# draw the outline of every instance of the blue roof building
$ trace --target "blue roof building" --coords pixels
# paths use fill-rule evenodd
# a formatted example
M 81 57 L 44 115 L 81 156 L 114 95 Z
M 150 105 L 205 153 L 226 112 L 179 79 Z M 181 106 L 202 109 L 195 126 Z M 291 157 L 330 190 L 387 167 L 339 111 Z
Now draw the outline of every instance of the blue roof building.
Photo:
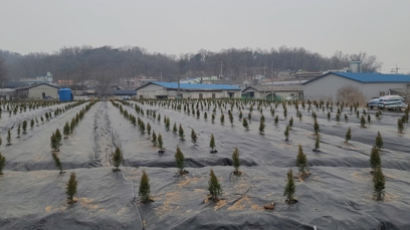
M 178 84 L 178 82 L 164 82 L 154 81 L 146 84 L 136 89 L 137 96 L 141 98 L 159 98 L 157 99 L 166 98 L 225 98 L 240 97 L 240 92 L 241 90 L 239 86 L 226 84 L 200 84 L 182 83 Z
M 346 100 L 348 101 L 353 102 L 359 102 L 363 103 L 372 98 L 391 94 L 393 91 L 408 92 L 410 89 L 410 75 L 396 74 L 368 73 L 342 72 L 329 72 L 303 83 L 304 98 L 307 99 L 341 101 L 346 101 L 344 98 L 351 98 Z

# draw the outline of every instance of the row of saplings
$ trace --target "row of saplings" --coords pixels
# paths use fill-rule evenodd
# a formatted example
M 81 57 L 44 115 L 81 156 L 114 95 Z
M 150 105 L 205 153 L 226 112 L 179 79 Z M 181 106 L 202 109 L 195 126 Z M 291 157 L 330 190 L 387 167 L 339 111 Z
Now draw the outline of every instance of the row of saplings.
M 375 146 L 372 149 L 370 157 L 370 164 L 372 169 L 371 173 L 373 174 L 374 198 L 379 201 L 384 200 L 385 179 L 381 167 L 381 159 L 378 151 L 383 147 L 383 140 L 379 134 L 376 138 Z M 209 195 L 208 199 L 217 202 L 222 194 L 222 187 L 213 170 L 211 168 L 208 186 Z M 285 186 L 283 195 L 286 197 L 286 204 L 295 204 L 297 201 L 294 196 L 296 189 L 292 168 L 287 172 L 287 182 Z M 140 182 L 139 191 L 140 201 L 143 203 L 152 202 L 153 200 L 150 195 L 150 187 L 148 175 L 143 171 Z M 296 165 L 299 169 L 299 177 L 302 181 L 310 175 L 310 173 L 307 169 L 308 162 L 301 145 L 299 145 L 299 149 L 296 161 Z M 69 204 L 73 204 L 76 202 L 74 196 L 77 191 L 77 182 L 75 173 L 73 172 L 70 176 L 69 180 L 66 186 L 67 202 Z M 178 174 L 182 176 L 189 172 L 185 169 L 185 158 L 180 148 L 177 146 L 175 156 L 175 160 L 178 170 Z M 118 172 L 123 161 L 122 151 L 117 147 L 115 151 L 112 155 L 113 172 Z M 239 170 L 240 164 L 239 151 L 236 147 L 232 154 L 232 164 L 234 168 L 233 175 L 239 176 L 243 173 Z M 5 163 L 5 159 L 0 153 L 0 175 L 2 175 L 2 170 Z M 265 209 L 271 210 L 275 208 L 275 204 L 273 202 L 264 206 Z M 56 165 L 60 170 L 60 173 L 63 173 L 61 163 L 58 159 L 54 161 Z
M 48 121 L 53 118 L 53 113 L 55 118 L 56 117 L 61 114 L 68 110 L 84 103 L 86 101 L 80 101 L 78 102 L 66 105 L 62 108 L 57 108 L 52 112 L 45 112 L 44 115 L 44 119 L 42 114 L 40 118 L 41 123 L 44 123 L 44 121 Z M 23 135 L 27 134 L 28 121 L 24 120 L 21 124 L 18 124 L 17 129 L 17 138 L 21 138 L 21 132 Z M 11 132 L 12 128 L 8 129 L 7 138 L 7 143 L 5 143 L 9 146 L 12 145 L 12 137 Z M 37 117 L 30 120 L 30 128 L 33 129 L 35 124 L 39 125 L 39 121 Z M 0 136 L 0 145 L 2 144 L 2 140 Z

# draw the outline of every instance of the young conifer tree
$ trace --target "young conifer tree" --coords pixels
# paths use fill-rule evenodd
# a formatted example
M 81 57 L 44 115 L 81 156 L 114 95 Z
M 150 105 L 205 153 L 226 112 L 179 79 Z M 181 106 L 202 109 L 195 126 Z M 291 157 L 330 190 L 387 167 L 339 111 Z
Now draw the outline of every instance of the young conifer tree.
M 239 176 L 242 173 L 239 170 L 240 165 L 239 152 L 238 148 L 235 148 L 232 155 L 232 159 L 234 170 L 234 174 Z
M 7 144 L 8 146 L 12 144 L 11 141 L 11 131 L 12 130 L 8 129 L 7 140 Z
M 64 173 L 61 162 L 56 152 L 52 152 L 52 156 L 56 167 L 59 169 L 59 173 L 62 174 Z
M 296 200 L 294 198 L 295 188 L 295 184 L 294 182 L 292 169 L 289 169 L 289 170 L 287 174 L 287 183 L 285 187 L 283 195 L 286 196 L 286 203 L 291 204 L 295 203 Z
M 210 145 L 211 151 L 209 152 L 214 153 L 218 152 L 217 151 L 215 148 L 216 146 L 214 136 L 215 135 L 211 134 L 210 141 Z
M 247 131 L 249 128 L 249 126 L 246 118 L 243 118 L 242 121 L 243 126 Z
M 381 167 L 381 159 L 379 153 L 379 151 L 377 147 L 373 147 L 371 152 L 370 159 L 370 165 L 373 170 L 374 170 L 379 167 Z
M 180 140 L 183 141 L 184 139 L 184 131 L 181 124 L 179 126 L 178 132 Z
M 373 175 L 374 190 L 374 194 L 375 200 L 380 201 L 382 201 L 384 198 L 385 180 L 384 174 L 383 173 L 381 167 L 377 167 L 374 172 Z
M 193 144 L 196 144 L 197 140 L 197 135 L 194 130 L 193 128 L 191 131 L 191 140 Z
M 320 148 L 320 135 L 316 135 L 315 142 L 315 149 L 314 147 L 313 151 L 317 152 L 321 151 L 319 150 Z
M 160 153 L 164 153 L 163 142 L 161 133 L 160 135 L 159 133 L 157 138 L 159 150 L 158 152 Z
M 290 125 L 286 126 L 286 128 L 284 132 L 285 137 L 285 141 L 288 142 L 289 140 L 289 133 L 290 127 L 288 126 Z
M 179 170 L 179 174 L 181 175 L 185 174 L 184 165 L 184 156 L 182 152 L 179 147 L 178 145 L 176 150 L 175 157 L 176 164 Z
M 73 171 L 70 176 L 70 178 L 67 184 L 66 185 L 66 191 L 67 199 L 67 203 L 70 204 L 70 205 L 75 203 L 74 196 L 77 192 L 77 184 L 76 175 Z
M 152 201 L 150 197 L 150 187 L 149 180 L 148 176 L 144 170 L 142 173 L 139 189 L 139 195 L 142 203 L 146 203 L 150 201 Z
M 0 153 L 0 175 L 3 175 L 3 170 L 5 166 L 6 160 L 4 156 Z
M 379 149 L 383 148 L 383 140 L 381 135 L 379 131 L 378 130 L 378 135 L 377 133 L 375 144 L 378 149 Z
M 261 118 L 260 120 L 259 129 L 259 133 L 262 135 L 264 135 L 265 124 L 264 123 L 264 119 Z
M 115 151 L 116 152 L 112 153 L 112 160 L 114 168 L 113 171 L 114 172 L 120 171 L 119 167 L 121 164 L 123 160 L 122 153 L 119 147 L 116 147 Z
M 152 137 L 151 141 L 152 141 L 154 147 L 157 146 L 157 136 L 154 130 L 152 133 Z
M 351 139 L 351 128 L 349 127 L 345 135 L 345 143 L 348 143 Z
M 404 128 L 403 122 L 401 118 L 399 118 L 397 122 L 398 132 L 400 134 L 404 133 L 403 132 Z
M 221 185 L 220 185 L 216 176 L 214 173 L 214 172 L 211 168 L 210 174 L 210 178 L 208 184 L 208 189 L 211 196 L 211 200 L 216 201 L 220 200 L 219 199 L 219 196 L 222 194 L 222 190 Z
M 306 175 L 307 159 L 306 155 L 304 153 L 301 145 L 299 145 L 297 158 L 296 161 L 296 165 L 299 169 L 299 173 L 303 176 L 305 176 Z

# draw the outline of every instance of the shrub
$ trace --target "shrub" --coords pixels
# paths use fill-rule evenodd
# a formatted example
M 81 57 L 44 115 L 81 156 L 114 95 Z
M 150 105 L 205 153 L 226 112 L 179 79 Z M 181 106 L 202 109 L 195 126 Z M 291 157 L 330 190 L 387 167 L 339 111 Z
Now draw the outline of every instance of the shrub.
M 147 127 L 146 125 L 147 130 L 147 134 L 150 135 L 151 135 L 151 127 L 150 123 L 147 123 Z
M 379 149 L 383 148 L 383 140 L 381 135 L 379 131 L 378 132 L 378 133 L 376 137 L 375 144 L 375 146 Z
M 17 130 L 17 138 L 20 138 L 21 127 L 19 123 Z
M 122 153 L 119 147 L 116 147 L 115 151 L 116 152 L 112 153 L 112 160 L 114 168 L 113 171 L 115 172 L 120 171 L 119 167 L 121 164 L 123 160 Z
M 211 197 L 211 200 L 216 201 L 220 200 L 219 199 L 219 197 L 222 193 L 222 189 L 221 186 L 218 181 L 217 177 L 215 175 L 213 170 L 211 168 L 210 174 L 209 185 L 208 189 Z
M 224 114 L 221 114 L 220 119 L 221 124 L 223 125 L 224 123 Z
M 377 167 L 374 172 L 373 177 L 374 190 L 374 194 L 375 200 L 380 201 L 382 201 L 384 198 L 385 180 L 381 167 Z
M 185 173 L 184 166 L 184 156 L 182 152 L 179 147 L 178 145 L 176 151 L 175 156 L 176 164 L 179 169 L 179 174 L 182 175 Z
M 293 118 L 292 116 L 289 120 L 289 124 L 288 124 L 291 129 L 293 126 Z
M 146 203 L 150 201 L 152 201 L 150 197 L 150 187 L 149 180 L 148 176 L 144 170 L 142 173 L 139 189 L 139 195 L 142 203 Z
M 348 143 L 349 140 L 351 140 L 351 128 L 349 127 L 345 135 L 345 143 Z
M 0 153 L 0 175 L 3 175 L 3 171 L 6 161 L 5 157 Z
M 240 165 L 239 152 L 238 148 L 235 148 L 232 155 L 232 159 L 234 170 L 235 168 L 234 173 L 235 175 L 239 175 L 241 174 L 239 170 Z
M 276 115 L 274 121 L 275 126 L 279 125 L 278 124 L 279 119 L 278 115 Z
M 61 162 L 56 152 L 53 152 L 52 155 L 55 165 L 59 170 L 61 175 L 62 173 L 63 175 L 63 170 Z
M 177 127 L 176 123 L 174 123 L 173 128 L 173 130 L 172 130 L 175 135 L 177 132 Z
M 73 198 L 74 198 L 74 196 L 77 192 L 77 184 L 76 175 L 73 171 L 70 176 L 70 178 L 66 186 L 67 203 L 70 204 L 72 204 L 76 202 Z
M 295 184 L 294 182 L 292 169 L 289 169 L 289 170 L 287 174 L 287 183 L 285 187 L 283 195 L 286 196 L 286 203 L 291 204 L 295 203 L 296 200 L 294 198 L 295 188 Z

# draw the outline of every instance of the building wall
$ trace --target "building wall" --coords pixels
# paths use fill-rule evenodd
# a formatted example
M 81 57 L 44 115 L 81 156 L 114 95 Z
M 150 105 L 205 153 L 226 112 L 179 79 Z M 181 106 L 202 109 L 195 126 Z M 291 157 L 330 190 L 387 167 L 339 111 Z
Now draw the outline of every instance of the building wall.
M 136 93 L 138 98 L 142 97 L 145 98 L 155 99 L 158 96 L 167 96 L 169 97 L 168 93 L 166 89 L 160 86 L 152 84 L 149 85 L 144 87 L 138 90 L 137 91 Z
M 304 93 L 304 98 L 314 100 L 329 100 L 336 101 L 337 99 L 338 90 L 344 87 L 349 86 L 359 89 L 362 93 L 366 100 L 379 96 L 383 93 L 388 94 L 390 89 L 402 88 L 406 88 L 406 83 L 366 83 L 368 84 L 358 82 L 334 75 L 335 74 L 332 74 L 306 84 L 303 89 Z
M 177 94 L 177 90 L 166 90 L 166 89 L 162 87 L 157 85 L 152 84 L 137 90 L 137 97 L 140 98 L 147 98 L 154 99 L 158 97 L 159 96 L 165 96 L 169 98 L 176 98 Z M 240 97 L 240 91 L 216 91 L 212 92 L 202 91 L 182 91 L 181 89 L 181 93 L 183 98 L 188 98 L 197 99 L 201 97 L 204 98 L 212 98 L 213 96 L 216 98 L 225 98 L 229 97 L 229 92 L 233 92 L 233 97 Z
M 40 85 L 28 89 L 28 98 L 35 99 L 43 99 L 43 92 L 45 96 L 46 97 L 50 97 L 54 99 L 58 99 L 59 98 L 58 94 L 58 90 L 57 88 L 46 85 Z

